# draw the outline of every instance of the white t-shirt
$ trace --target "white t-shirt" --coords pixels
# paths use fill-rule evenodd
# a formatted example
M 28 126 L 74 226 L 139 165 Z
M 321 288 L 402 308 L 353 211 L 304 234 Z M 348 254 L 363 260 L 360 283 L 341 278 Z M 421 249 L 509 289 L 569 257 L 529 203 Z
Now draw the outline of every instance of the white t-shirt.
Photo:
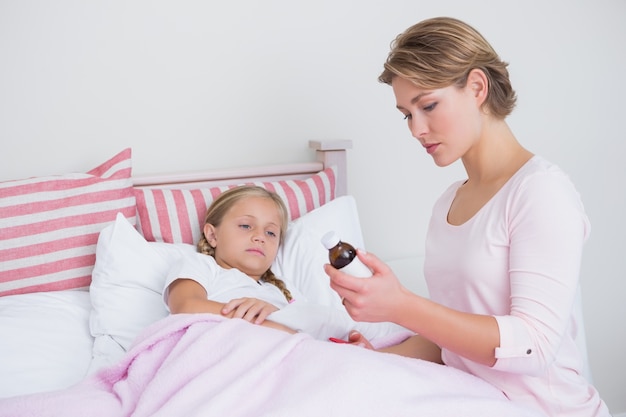
M 608 410 L 596 391 L 585 378 L 586 359 L 579 338 L 582 325 L 578 311 L 579 273 L 583 244 L 589 234 L 589 223 L 578 193 L 566 175 L 556 166 L 535 155 L 471 219 L 459 226 L 448 224 L 447 217 L 451 204 L 462 181 L 456 183 L 447 189 L 434 206 L 427 236 L 424 270 L 431 300 L 461 311 L 495 316 L 500 330 L 500 347 L 496 349 L 496 364 L 492 367 L 483 366 L 444 349 L 441 354 L 445 363 L 483 378 L 499 388 L 511 399 L 537 407 L 551 416 L 609 416 Z
M 260 299 L 272 304 L 281 310 L 289 303 L 281 290 L 273 284 L 257 281 L 235 268 L 225 269 L 219 266 L 213 257 L 199 253 L 192 253 L 185 256 L 170 272 L 166 280 L 163 295 L 164 301 L 167 307 L 168 287 L 173 281 L 179 278 L 186 278 L 194 280 L 202 286 L 207 293 L 209 299 L 218 302 L 226 303 L 233 299 L 246 297 Z

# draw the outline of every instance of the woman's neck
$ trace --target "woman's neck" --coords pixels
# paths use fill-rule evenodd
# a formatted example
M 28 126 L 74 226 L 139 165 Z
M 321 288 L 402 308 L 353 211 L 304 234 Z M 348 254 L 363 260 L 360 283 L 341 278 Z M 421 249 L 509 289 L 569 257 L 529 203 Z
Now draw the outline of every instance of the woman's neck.
M 491 185 L 505 182 L 527 162 L 534 155 L 521 146 L 504 120 L 496 120 L 487 124 L 478 143 L 474 146 L 461 158 L 468 176 L 468 181 L 478 185 Z

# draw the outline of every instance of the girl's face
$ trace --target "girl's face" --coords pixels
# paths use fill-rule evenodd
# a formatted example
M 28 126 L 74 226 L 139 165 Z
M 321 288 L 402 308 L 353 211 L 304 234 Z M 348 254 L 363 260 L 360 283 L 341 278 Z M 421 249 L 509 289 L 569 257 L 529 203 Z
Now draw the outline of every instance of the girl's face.
M 277 254 L 280 241 L 281 225 L 281 217 L 275 202 L 268 198 L 258 197 L 246 197 L 234 204 L 227 212 L 220 225 L 216 227 L 207 223 L 204 228 L 204 233 L 209 244 L 215 248 L 215 257 L 217 264 L 226 269 L 236 268 L 257 280 L 269 269 Z
M 462 89 L 452 86 L 440 89 L 430 90 L 422 89 L 409 80 L 396 76 L 392 81 L 392 87 L 396 98 L 397 108 L 404 114 L 413 137 L 420 141 L 427 153 L 431 155 L 438 166 L 447 166 L 465 155 L 478 140 L 480 136 L 482 119 L 480 108 L 480 102 L 469 80 L 467 86 Z

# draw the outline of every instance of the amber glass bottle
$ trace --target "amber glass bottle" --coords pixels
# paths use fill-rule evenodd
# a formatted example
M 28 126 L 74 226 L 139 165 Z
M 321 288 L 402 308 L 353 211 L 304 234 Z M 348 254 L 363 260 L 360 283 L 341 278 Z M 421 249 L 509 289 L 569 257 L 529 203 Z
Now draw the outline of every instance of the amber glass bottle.
M 321 239 L 323 245 L 329 252 L 329 261 L 332 266 L 352 276 L 364 278 L 372 276 L 372 271 L 358 259 L 356 250 L 351 244 L 342 241 L 337 233 L 333 231 L 329 231 Z

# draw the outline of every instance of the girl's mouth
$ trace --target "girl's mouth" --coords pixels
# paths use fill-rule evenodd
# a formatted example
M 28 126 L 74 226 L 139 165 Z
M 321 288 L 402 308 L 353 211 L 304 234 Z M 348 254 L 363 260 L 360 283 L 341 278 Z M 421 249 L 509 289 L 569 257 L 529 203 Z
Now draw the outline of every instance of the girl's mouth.
M 264 252 L 260 249 L 256 248 L 250 248 L 252 249 L 248 249 L 247 252 L 257 255 L 262 256 L 264 256 Z

